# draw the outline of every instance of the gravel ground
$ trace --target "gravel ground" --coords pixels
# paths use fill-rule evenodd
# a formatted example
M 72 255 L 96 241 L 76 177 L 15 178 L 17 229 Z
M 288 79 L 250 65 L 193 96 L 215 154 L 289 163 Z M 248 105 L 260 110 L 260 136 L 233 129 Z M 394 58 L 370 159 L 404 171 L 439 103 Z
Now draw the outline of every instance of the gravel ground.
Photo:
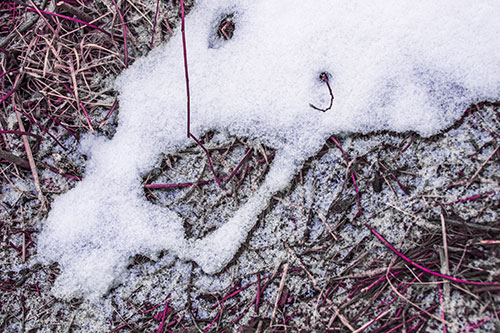
M 116 93 L 112 89 L 113 78 L 131 62 L 148 51 L 154 30 L 153 46 L 168 39 L 169 32 L 178 22 L 178 3 L 160 1 L 158 20 L 154 25 L 156 2 L 97 1 L 86 5 L 76 1 L 59 2 L 45 1 L 35 2 L 42 9 L 95 24 L 110 32 L 110 36 L 76 22 L 46 15 L 43 20 L 25 9 L 23 0 L 1 8 L 2 22 L 13 22 L 0 30 L 2 79 L 1 96 L 15 91 L 1 106 L 1 133 L 0 298 L 0 332 L 148 332 L 206 332 L 344 331 L 362 329 L 375 332 L 479 331 L 490 332 L 500 331 L 499 274 L 499 163 L 500 103 L 485 102 L 471 106 L 453 127 L 427 139 L 411 133 L 338 134 L 327 140 L 321 152 L 308 160 L 286 191 L 276 194 L 234 259 L 219 275 L 206 275 L 194 263 L 180 261 L 165 251 L 152 258 L 139 254 L 131 258 L 127 274 L 97 303 L 82 299 L 63 300 L 53 297 L 51 289 L 60 270 L 57 263 L 48 266 L 35 263 L 37 237 L 53 198 L 71 188 L 85 172 L 85 156 L 78 151 L 78 136 L 91 130 L 111 138 L 117 121 Z M 150 202 L 171 208 L 184 218 L 188 237 L 200 238 L 216 228 L 232 214 L 259 185 L 273 159 L 273 151 L 257 142 L 207 132 L 202 141 L 210 149 L 215 165 L 229 173 L 248 151 L 240 170 L 227 185 L 230 190 L 223 193 L 211 179 L 203 150 L 195 146 L 165 157 L 144 178 L 144 183 L 181 184 L 167 189 L 144 189 Z M 124 57 L 121 14 L 127 21 L 129 49 Z M 406 262 L 370 230 L 375 231 L 412 262 Z M 426 270 L 467 281 L 449 281 Z M 79 72 L 67 64 L 71 61 L 85 69 Z M 84 103 L 90 122 L 77 101 Z M 12 33 L 15 26 L 21 34 Z M 29 28 L 22 27 L 33 20 Z

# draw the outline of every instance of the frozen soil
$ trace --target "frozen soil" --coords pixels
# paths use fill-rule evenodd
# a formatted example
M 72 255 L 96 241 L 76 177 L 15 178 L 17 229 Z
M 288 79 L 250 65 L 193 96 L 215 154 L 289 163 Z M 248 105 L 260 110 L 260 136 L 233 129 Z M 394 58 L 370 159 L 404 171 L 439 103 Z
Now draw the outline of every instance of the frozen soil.
M 486 282 L 500 281 L 498 251 L 500 195 L 498 136 L 500 129 L 499 103 L 481 103 L 470 107 L 453 127 L 428 139 L 412 133 L 340 134 L 328 139 L 320 152 L 308 160 L 285 192 L 276 193 L 234 260 L 220 273 L 212 276 L 205 274 L 194 263 L 181 261 L 166 252 L 150 257 L 139 254 L 129 260 L 128 275 L 96 303 L 81 299 L 64 300 L 55 298 L 50 291 L 59 272 L 57 263 L 45 267 L 35 263 L 37 236 L 54 196 L 65 192 L 84 174 L 85 158 L 77 149 L 78 137 L 89 130 L 85 116 L 80 112 L 70 91 L 59 83 L 50 89 L 41 83 L 50 80 L 72 87 L 74 82 L 69 70 L 44 67 L 44 61 L 29 63 L 12 102 L 2 104 L 0 122 L 3 130 L 21 130 L 15 112 L 21 104 L 28 110 L 40 106 L 69 129 L 36 111 L 25 112 L 54 133 L 60 144 L 26 117 L 22 119 L 26 130 L 44 138 L 29 138 L 43 196 L 39 195 L 21 136 L 2 133 L 0 243 L 0 330 L 7 332 L 143 332 L 148 331 L 183 332 L 344 331 L 360 329 L 377 332 L 400 331 L 443 331 L 444 324 L 450 332 L 479 330 L 489 332 L 500 331 L 498 285 L 473 285 L 447 281 L 427 273 L 400 259 L 369 231 L 366 222 L 406 256 L 430 270 L 465 280 Z M 198 239 L 218 227 L 259 185 L 273 159 L 273 151 L 256 141 L 225 136 L 220 133 L 206 133 L 202 140 L 210 150 L 217 169 L 229 176 L 239 166 L 224 192 L 213 182 L 203 151 L 195 146 L 165 157 L 144 177 L 144 194 L 151 202 L 171 208 L 184 218 L 188 237 Z M 80 7 L 68 1 L 64 6 L 49 1 L 45 10 L 81 17 L 97 18 L 107 13 L 114 36 L 111 40 L 81 30 L 74 43 L 93 37 L 93 42 L 116 52 L 112 58 L 105 52 L 80 59 L 82 66 L 110 60 L 96 70 L 103 76 L 87 82 L 78 75 L 76 85 L 82 87 L 79 98 L 85 102 L 96 133 L 113 136 L 118 108 L 114 106 L 115 94 L 111 87 L 113 77 L 124 68 L 120 18 L 112 2 L 96 1 L 91 5 Z M 129 61 L 147 52 L 153 25 L 143 17 L 154 17 L 155 2 L 138 3 L 137 9 L 119 1 L 129 23 Z M 44 58 L 50 39 L 28 47 L 36 35 L 33 31 L 52 33 L 39 19 L 22 39 L 14 39 L 0 59 L 5 73 L 31 52 Z M 156 32 L 156 43 L 168 38 L 169 23 L 175 27 L 179 4 L 160 2 L 160 19 Z M 151 183 L 173 185 L 162 189 L 146 188 Z M 72 50 L 59 49 L 61 58 L 71 57 Z M 20 25 L 34 17 L 25 14 L 15 23 Z M 10 89 L 2 85 L 2 96 Z
M 409 258 L 436 272 L 444 272 L 463 279 L 479 281 L 499 281 L 498 246 L 493 242 L 499 235 L 498 155 L 496 134 L 500 129 L 498 105 L 484 104 L 471 107 L 460 122 L 442 134 L 426 139 L 414 134 L 375 133 L 366 135 L 335 136 L 350 164 L 331 138 L 319 154 L 308 161 L 286 192 L 276 194 L 234 261 L 221 274 L 208 276 L 192 263 L 180 261 L 165 252 L 152 259 L 139 254 L 130 260 L 128 282 L 117 285 L 97 304 L 80 299 L 65 301 L 51 297 L 50 287 L 58 273 L 57 263 L 50 266 L 30 265 L 30 255 L 37 250 L 32 241 L 40 227 L 40 219 L 34 213 L 35 199 L 18 199 L 2 219 L 2 328 L 8 332 L 25 331 L 144 331 L 158 329 L 162 322 L 172 331 L 206 329 L 217 316 L 210 330 L 229 332 L 238 328 L 246 333 L 271 326 L 278 331 L 286 328 L 343 331 L 348 327 L 358 328 L 380 316 L 368 329 L 375 331 L 419 327 L 420 331 L 440 330 L 442 325 L 438 320 L 443 312 L 448 328 L 453 331 L 467 330 L 487 318 L 480 330 L 493 332 L 497 329 L 498 287 L 478 286 L 445 282 L 409 265 L 397 257 L 372 235 L 363 223 L 367 222 Z M 205 142 L 212 150 L 215 163 L 236 167 L 249 148 L 240 170 L 227 185 L 230 190 L 222 193 L 206 171 L 203 151 L 197 147 L 164 158 L 145 180 L 173 184 L 184 184 L 187 180 L 200 181 L 199 185 L 161 189 L 145 189 L 145 195 L 155 203 L 171 207 L 184 217 L 191 237 L 199 237 L 214 228 L 232 212 L 258 184 L 267 167 L 266 158 L 272 164 L 272 152 L 258 144 L 238 138 L 225 138 L 220 135 L 206 135 Z M 8 197 L 34 191 L 27 183 L 25 188 L 4 186 Z M 361 214 L 358 206 L 351 172 L 354 173 L 360 198 Z M 443 229 L 446 233 L 448 260 L 444 261 Z M 21 243 L 26 244 L 27 264 L 22 263 Z M 441 225 L 441 215 L 445 222 L 445 230 Z

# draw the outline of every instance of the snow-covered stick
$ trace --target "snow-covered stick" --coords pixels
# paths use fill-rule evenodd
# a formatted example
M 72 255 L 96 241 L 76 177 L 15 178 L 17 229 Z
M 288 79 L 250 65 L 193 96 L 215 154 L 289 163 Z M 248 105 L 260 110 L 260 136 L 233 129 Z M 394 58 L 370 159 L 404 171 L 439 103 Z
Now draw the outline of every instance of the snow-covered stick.
M 373 228 L 367 223 L 364 223 L 367 228 L 381 241 L 392 251 L 402 259 L 409 263 L 415 267 L 420 269 L 429 274 L 436 276 L 458 283 L 462 283 L 467 284 L 484 286 L 487 285 L 491 285 L 500 286 L 500 282 L 484 282 L 472 281 L 461 279 L 456 278 L 443 274 L 435 272 L 415 262 L 401 253 L 397 250 L 382 236 Z

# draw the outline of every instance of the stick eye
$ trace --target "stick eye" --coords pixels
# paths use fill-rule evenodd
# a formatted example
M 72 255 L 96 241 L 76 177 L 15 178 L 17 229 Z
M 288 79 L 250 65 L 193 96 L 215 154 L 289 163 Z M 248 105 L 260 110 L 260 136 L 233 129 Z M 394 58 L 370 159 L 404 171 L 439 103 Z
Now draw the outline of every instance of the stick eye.
M 234 33 L 235 28 L 235 24 L 233 20 L 234 14 L 228 14 L 221 20 L 218 26 L 217 33 L 217 37 L 225 39 L 223 40 L 228 40 L 232 38 Z

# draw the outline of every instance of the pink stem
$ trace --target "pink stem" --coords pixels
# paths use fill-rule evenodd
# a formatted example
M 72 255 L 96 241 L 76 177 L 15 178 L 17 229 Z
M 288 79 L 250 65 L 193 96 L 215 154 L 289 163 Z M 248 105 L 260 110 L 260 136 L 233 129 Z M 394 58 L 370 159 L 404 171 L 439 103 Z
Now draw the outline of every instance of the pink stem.
M 415 138 L 415 134 L 413 134 L 410 140 L 406 146 L 401 150 L 400 154 L 404 153 L 410 146 L 413 142 Z
M 43 14 L 54 16 L 69 20 L 83 24 L 87 26 L 95 29 L 104 33 L 108 35 L 110 35 L 110 33 L 94 25 L 78 19 L 67 16 L 64 15 L 51 12 L 43 11 L 45 10 L 38 9 L 39 12 Z M 37 10 L 29 7 L 28 6 L 25 10 L 33 12 L 37 12 Z
M 243 164 L 249 153 L 250 153 L 250 149 L 247 149 L 247 150 L 243 158 L 237 166 L 230 175 L 227 180 L 228 182 L 236 175 Z
M 15 130 L 0 130 L 0 133 L 10 134 L 14 134 L 25 135 L 34 137 L 38 140 L 42 140 L 43 138 L 40 136 L 39 135 L 28 132 Z
M 460 199 L 454 201 L 441 204 L 443 206 L 452 205 L 458 203 L 462 203 L 467 201 L 479 199 L 483 197 L 488 196 L 495 193 L 495 191 L 490 191 L 488 192 Z
M 422 314 L 431 312 L 431 311 L 437 307 L 437 305 L 434 305 L 430 307 L 426 309 L 425 309 L 418 314 L 405 321 L 405 323 L 402 323 L 400 324 L 385 333 L 390 333 L 397 330 L 398 329 L 406 323 L 408 323 L 416 319 L 417 318 L 421 318 Z
M 209 151 L 205 148 L 203 144 L 191 133 L 188 133 L 205 152 L 208 160 L 209 166 L 214 176 L 217 183 L 222 190 L 225 190 L 216 174 L 214 169 L 213 166 Z
M 224 308 L 224 306 L 222 306 L 221 310 L 220 310 L 210 324 L 205 330 L 204 333 L 208 332 L 211 327 L 215 322 L 219 316 L 222 312 Z
M 84 103 L 80 103 L 80 105 L 86 117 L 88 124 L 90 128 L 90 130 L 93 134 L 94 131 L 90 118 L 83 104 Z
M 7 93 L 4 97 L 0 99 L 0 103 L 2 103 L 4 101 L 9 97 L 15 92 L 16 88 L 15 87 Z
M 189 138 L 191 134 L 190 129 L 190 96 L 189 81 L 188 68 L 187 51 L 185 31 L 185 20 L 184 1 L 182 0 L 180 1 L 181 5 L 181 30 L 182 34 L 183 52 L 184 59 L 185 79 L 186 83 L 187 105 L 187 137 Z
M 365 329 L 372 325 L 375 321 L 377 321 L 382 314 L 389 308 L 391 304 L 395 302 L 398 298 L 398 296 L 395 296 L 384 308 L 382 311 L 380 311 L 378 315 L 374 318 L 369 323 L 365 328 Z M 407 284 L 403 289 L 401 292 L 401 293 L 405 293 L 405 292 L 412 284 L 415 280 L 423 274 L 422 272 L 418 277 L 412 280 L 411 283 Z M 398 289 L 403 283 L 402 281 L 398 286 Z M 385 300 L 383 300 L 381 304 L 385 304 Z
M 53 135 L 43 126 L 36 121 L 27 114 L 21 110 L 17 110 L 33 123 L 37 125 L 41 130 L 47 134 L 53 139 L 54 139 L 57 144 L 62 148 L 65 150 L 67 150 L 67 148 L 59 142 L 59 140 Z
M 196 184 L 197 185 L 205 185 L 213 182 L 215 179 L 211 180 L 194 182 L 192 182 L 173 184 L 147 184 L 143 187 L 152 189 L 173 188 L 182 188 L 191 186 Z M 218 178 L 220 179 L 218 180 L 223 180 L 228 179 L 229 182 L 231 176 L 223 176 Z M 265 162 L 265 159 L 262 159 L 257 162 L 261 164 Z M 245 169 L 248 170 L 246 171 L 251 170 L 255 167 L 251 166 L 250 166 Z M 268 160 L 272 159 L 274 156 L 274 154 L 270 154 L 272 155 L 268 156 Z M 246 154 L 245 156 L 239 164 L 243 164 L 243 162 L 246 157 Z M 233 171 L 234 174 L 238 174 L 241 172 L 239 171 Z M 236 169 L 240 168 L 242 166 L 238 165 Z
M 44 163 L 44 166 L 53 172 L 59 174 L 64 177 L 72 179 L 77 181 L 81 181 L 79 180 L 81 179 L 76 176 L 69 174 L 64 173 L 60 171 L 54 167 L 46 163 Z
M 163 331 L 163 327 L 166 313 L 168 308 L 168 299 L 165 303 L 164 312 L 163 310 L 162 320 L 157 332 L 160 333 Z
M 124 59 L 125 67 L 128 67 L 128 58 L 127 39 L 127 27 L 123 16 L 120 9 L 118 7 L 115 0 L 112 0 L 113 3 L 119 15 L 122 22 L 123 37 L 124 45 Z
M 175 184 L 147 184 L 144 186 L 145 188 L 154 189 L 175 188 L 183 188 L 192 186 L 196 184 L 197 185 L 205 185 L 213 182 L 215 180 L 206 180 L 208 181 L 191 182 Z M 227 177 L 228 176 L 224 176 L 219 178 L 220 179 L 226 179 Z
M 467 332 L 471 332 L 475 330 L 489 321 L 494 317 L 499 315 L 500 313 L 500 311 L 499 311 L 495 313 L 497 314 L 493 314 L 481 320 L 476 322 L 469 325 L 467 329 Z
M 42 112 L 43 113 L 49 117 L 60 126 L 63 128 L 77 140 L 79 140 L 78 136 L 76 135 L 70 130 L 60 122 L 49 114 L 47 113 L 43 110 L 41 110 Z
M 159 0 L 157 0 L 156 6 L 156 10 L 155 13 L 153 26 L 152 31 L 152 33 L 150 45 L 150 49 L 152 49 L 154 40 L 154 37 L 156 29 L 157 22 L 157 18 L 159 11 Z
M 115 101 L 112 106 L 110 110 L 106 115 L 105 118 L 101 122 L 99 127 L 102 127 L 104 124 L 109 118 L 115 109 L 118 103 L 118 99 L 115 99 Z
M 415 267 L 420 269 L 429 274 L 436 276 L 458 283 L 462 283 L 474 285 L 479 285 L 483 286 L 488 285 L 495 285 L 500 286 L 500 282 L 482 282 L 472 281 L 454 278 L 454 277 L 432 271 L 426 267 L 422 266 L 415 262 L 410 259 L 397 250 L 385 239 L 367 223 L 365 223 L 365 226 L 370 229 L 371 232 L 380 240 L 391 250 L 401 258 Z
M 183 49 L 184 64 L 185 74 L 186 90 L 187 102 L 187 137 L 193 138 L 197 143 L 205 152 L 207 156 L 210 168 L 214 176 L 217 183 L 222 190 L 225 190 L 215 172 L 211 159 L 210 155 L 208 151 L 198 139 L 191 133 L 190 128 L 190 96 L 189 81 L 188 68 L 187 51 L 185 31 L 185 19 L 184 2 L 185 1 L 181 0 L 181 26 Z
M 392 173 L 391 174 L 391 175 L 397 183 L 403 192 L 407 195 L 409 195 L 409 193 L 406 188 L 402 185 L 396 176 Z
M 255 313 L 257 314 L 259 313 L 260 299 L 261 282 L 260 273 L 258 273 L 257 276 L 257 293 L 255 303 Z

